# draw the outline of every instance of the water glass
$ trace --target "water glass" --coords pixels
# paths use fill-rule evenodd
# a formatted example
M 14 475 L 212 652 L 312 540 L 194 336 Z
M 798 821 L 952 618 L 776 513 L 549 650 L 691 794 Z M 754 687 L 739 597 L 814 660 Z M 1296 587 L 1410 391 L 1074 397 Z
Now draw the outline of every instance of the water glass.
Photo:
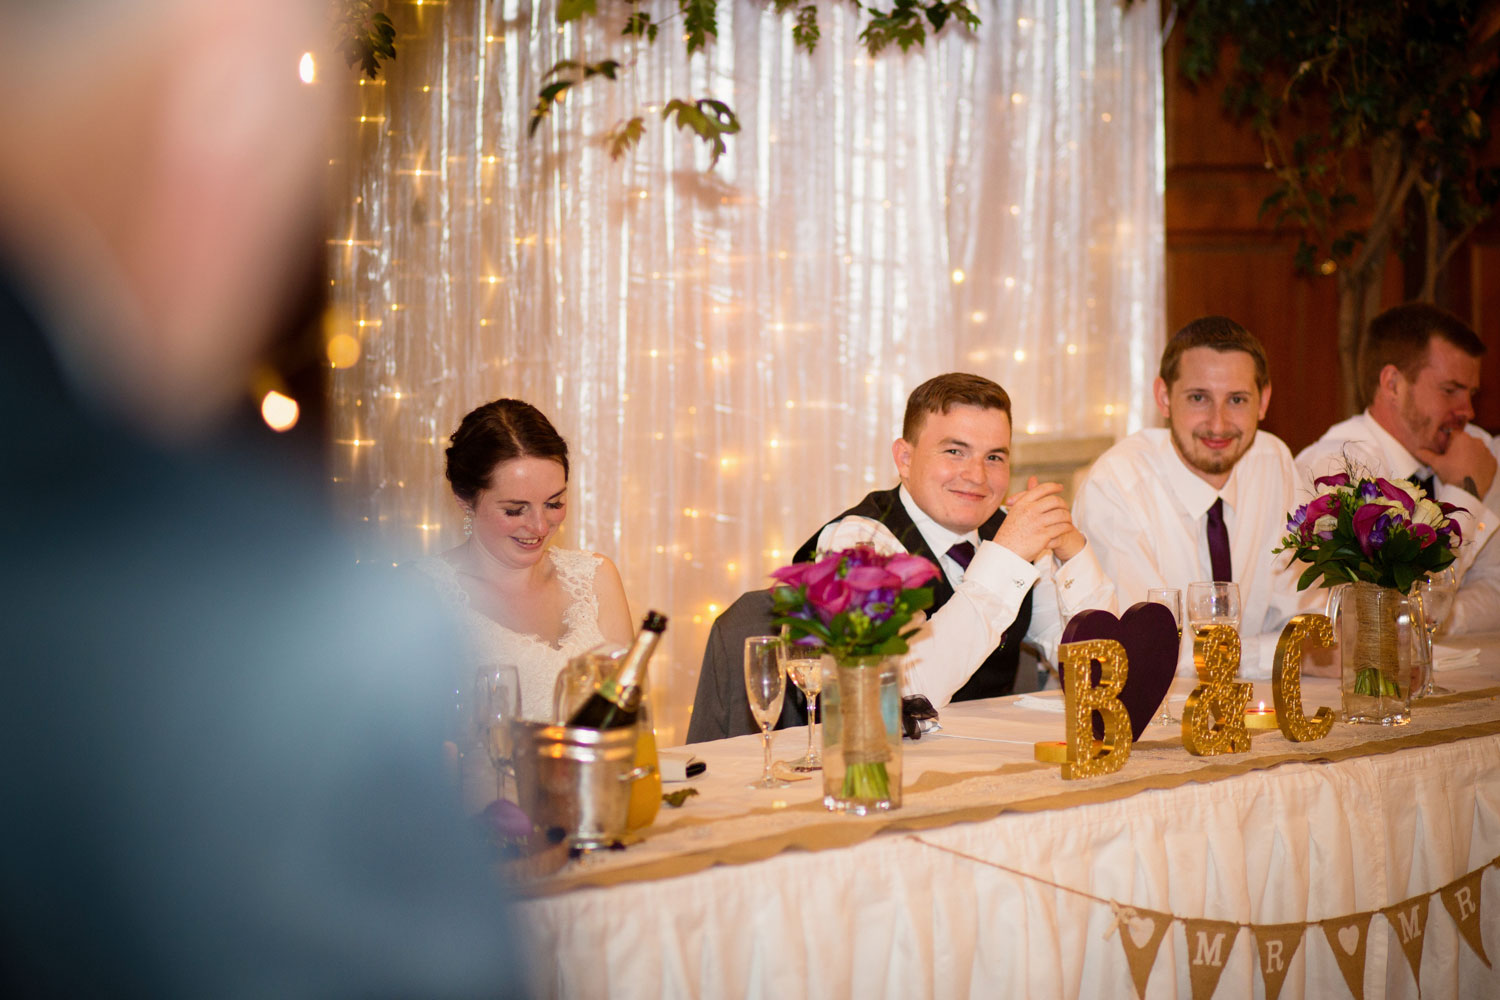
M 750 636 L 745 640 L 744 673 L 747 696 L 752 715 L 762 731 L 764 754 L 764 769 L 762 779 L 748 786 L 753 789 L 783 787 L 788 783 L 773 777 L 771 756 L 772 728 L 780 716 L 786 688 L 786 675 L 778 651 L 782 641 L 779 635 Z
M 517 668 L 512 664 L 498 663 L 480 667 L 476 674 L 474 688 L 475 725 L 478 742 L 485 747 L 496 776 L 496 798 L 505 798 L 506 775 L 514 773 L 512 761 L 513 753 L 511 724 L 520 717 L 521 695 Z
M 1153 588 L 1147 590 L 1147 602 L 1161 604 L 1168 608 L 1176 625 L 1179 642 L 1179 652 L 1182 633 L 1183 609 L 1181 591 L 1171 588 Z M 1164 699 L 1159 713 L 1154 722 L 1166 726 L 1179 724 L 1181 720 L 1173 716 L 1170 710 L 1170 693 Z
M 1431 574 L 1413 585 L 1413 594 L 1420 601 L 1426 633 L 1427 659 L 1421 685 L 1413 694 L 1414 698 L 1453 693 L 1451 689 L 1435 684 L 1432 674 L 1435 635 L 1439 628 L 1450 617 L 1458 586 L 1457 573 L 1449 567 Z
M 1187 599 L 1187 614 L 1189 625 L 1195 633 L 1210 625 L 1228 625 L 1238 632 L 1241 614 L 1240 598 L 1237 585 L 1232 582 L 1215 581 L 1189 583 Z

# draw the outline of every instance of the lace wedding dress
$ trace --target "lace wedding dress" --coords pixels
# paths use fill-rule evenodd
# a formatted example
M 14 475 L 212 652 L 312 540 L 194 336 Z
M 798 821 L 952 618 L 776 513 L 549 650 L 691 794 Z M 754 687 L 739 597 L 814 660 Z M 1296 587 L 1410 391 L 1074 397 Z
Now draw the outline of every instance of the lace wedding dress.
M 546 551 L 570 600 L 563 616 L 564 631 L 556 647 L 537 636 L 511 630 L 473 609 L 452 565 L 438 556 L 417 560 L 412 565 L 430 578 L 447 605 L 459 616 L 470 661 L 467 677 L 472 680 L 473 669 L 485 664 L 508 663 L 517 667 L 521 689 L 521 717 L 529 720 L 552 722 L 554 681 L 569 659 L 605 642 L 598 623 L 599 607 L 593 579 L 602 559 L 592 553 L 553 547 Z

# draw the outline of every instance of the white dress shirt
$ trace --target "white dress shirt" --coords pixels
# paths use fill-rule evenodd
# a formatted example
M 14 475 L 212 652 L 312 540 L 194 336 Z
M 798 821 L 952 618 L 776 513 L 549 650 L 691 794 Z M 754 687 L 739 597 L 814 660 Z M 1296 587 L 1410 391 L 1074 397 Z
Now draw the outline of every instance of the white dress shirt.
M 903 693 L 925 695 L 935 707 L 944 707 L 999 644 L 1015 618 L 1028 591 L 1036 587 L 1027 638 L 1041 647 L 1045 655 L 1054 660 L 1065 618 L 1085 609 L 1117 610 L 1113 587 L 1104 575 L 1089 545 L 1060 567 L 1051 553 L 1043 553 L 1033 565 L 995 541 L 980 541 L 977 531 L 959 536 L 931 520 L 902 485 L 898 497 L 930 549 L 939 556 L 939 566 L 954 588 L 954 595 L 924 623 L 912 639 L 903 667 Z M 906 551 L 887 526 L 873 519 L 852 515 L 828 524 L 818 536 L 817 550 L 824 552 L 866 543 L 887 554 Z M 966 570 L 945 554 L 960 539 L 976 544 L 975 556 Z
M 1225 524 L 1229 538 L 1232 576 L 1241 596 L 1241 677 L 1263 680 L 1271 675 L 1276 641 L 1285 622 L 1296 613 L 1323 610 L 1327 600 L 1315 587 L 1299 593 L 1295 586 L 1304 564 L 1293 563 L 1289 553 L 1272 555 L 1285 533 L 1288 516 L 1295 508 L 1295 473 L 1289 448 L 1272 434 L 1258 430 L 1250 447 L 1234 466 L 1223 488 L 1216 490 L 1183 462 L 1166 428 L 1147 428 L 1120 440 L 1093 464 L 1075 502 L 1074 520 L 1090 540 L 1106 573 L 1112 578 L 1123 606 L 1145 601 L 1150 588 L 1173 588 L 1182 592 L 1185 616 L 1189 583 L 1213 580 L 1206 530 L 1207 511 L 1221 497 Z M 1178 674 L 1193 675 L 1192 643 L 1183 641 L 1178 664 Z
M 1458 486 L 1437 481 L 1435 499 L 1465 508 L 1467 513 L 1455 514 L 1464 537 L 1455 566 L 1461 585 L 1446 629 L 1456 633 L 1500 629 L 1500 544 L 1490 544 L 1500 520 L 1500 476 L 1496 477 L 1486 498 L 1480 499 Z M 1366 411 L 1335 425 L 1295 458 L 1304 502 L 1312 496 L 1314 479 L 1353 468 L 1356 474 L 1363 473 L 1388 478 L 1406 478 L 1415 472 L 1424 477 L 1433 474 Z M 1500 461 L 1500 442 L 1474 424 L 1464 429 L 1481 440 Z

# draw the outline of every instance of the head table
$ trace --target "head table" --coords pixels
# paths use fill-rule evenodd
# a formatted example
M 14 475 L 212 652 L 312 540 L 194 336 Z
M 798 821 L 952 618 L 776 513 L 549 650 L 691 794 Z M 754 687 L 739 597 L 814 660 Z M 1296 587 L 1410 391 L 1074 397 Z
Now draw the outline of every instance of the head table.
M 1438 673 L 1453 695 L 1416 702 L 1411 724 L 1390 728 L 1337 724 L 1323 740 L 1297 745 L 1274 730 L 1255 734 L 1249 753 L 1194 758 L 1183 749 L 1179 728 L 1150 725 L 1122 771 L 1104 778 L 1064 781 L 1057 765 L 1034 762 L 1033 742 L 1063 738 L 1057 692 L 951 705 L 941 711 L 942 731 L 905 744 L 904 803 L 899 810 L 867 819 L 831 814 L 821 804 L 821 775 L 775 790 L 747 790 L 762 766 L 759 736 L 692 746 L 709 769 L 690 783 L 699 793 L 678 810 L 665 807 L 639 843 L 574 860 L 554 877 L 521 888 L 538 994 L 565 997 L 1126 997 L 1136 995 L 1133 965 L 1148 997 L 1266 996 L 1264 961 L 1270 961 L 1284 997 L 1417 997 L 1417 985 L 1393 918 L 1374 910 L 1426 898 L 1419 968 L 1424 996 L 1500 997 L 1500 978 L 1466 941 L 1455 918 L 1479 910 L 1468 929 L 1491 957 L 1500 956 L 1500 871 L 1486 872 L 1500 854 L 1500 635 L 1444 639 L 1453 650 L 1479 649 L 1479 664 Z M 1303 682 L 1305 711 L 1339 704 L 1336 680 L 1307 677 Z M 806 748 L 805 728 L 775 734 L 776 758 L 793 760 Z M 1194 682 L 1180 677 L 1172 688 L 1176 712 Z M 1269 682 L 1261 681 L 1250 702 L 1272 702 Z

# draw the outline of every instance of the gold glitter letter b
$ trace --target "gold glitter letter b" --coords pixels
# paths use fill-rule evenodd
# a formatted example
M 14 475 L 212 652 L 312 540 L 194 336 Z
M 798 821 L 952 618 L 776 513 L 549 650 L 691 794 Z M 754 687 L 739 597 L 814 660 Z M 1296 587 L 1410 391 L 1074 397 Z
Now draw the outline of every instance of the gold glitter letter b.
M 1123 646 L 1115 640 L 1101 639 L 1065 644 L 1058 649 L 1065 680 L 1067 762 L 1062 764 L 1061 777 L 1068 779 L 1102 776 L 1119 770 L 1128 759 L 1133 739 L 1133 732 L 1127 710 L 1117 697 L 1124 686 L 1128 669 L 1127 659 Z M 1102 748 L 1096 753 L 1094 748 L 1092 716 L 1095 710 L 1103 717 L 1104 733 Z M 1102 666 L 1098 687 L 1091 686 L 1091 665 L 1095 660 Z

